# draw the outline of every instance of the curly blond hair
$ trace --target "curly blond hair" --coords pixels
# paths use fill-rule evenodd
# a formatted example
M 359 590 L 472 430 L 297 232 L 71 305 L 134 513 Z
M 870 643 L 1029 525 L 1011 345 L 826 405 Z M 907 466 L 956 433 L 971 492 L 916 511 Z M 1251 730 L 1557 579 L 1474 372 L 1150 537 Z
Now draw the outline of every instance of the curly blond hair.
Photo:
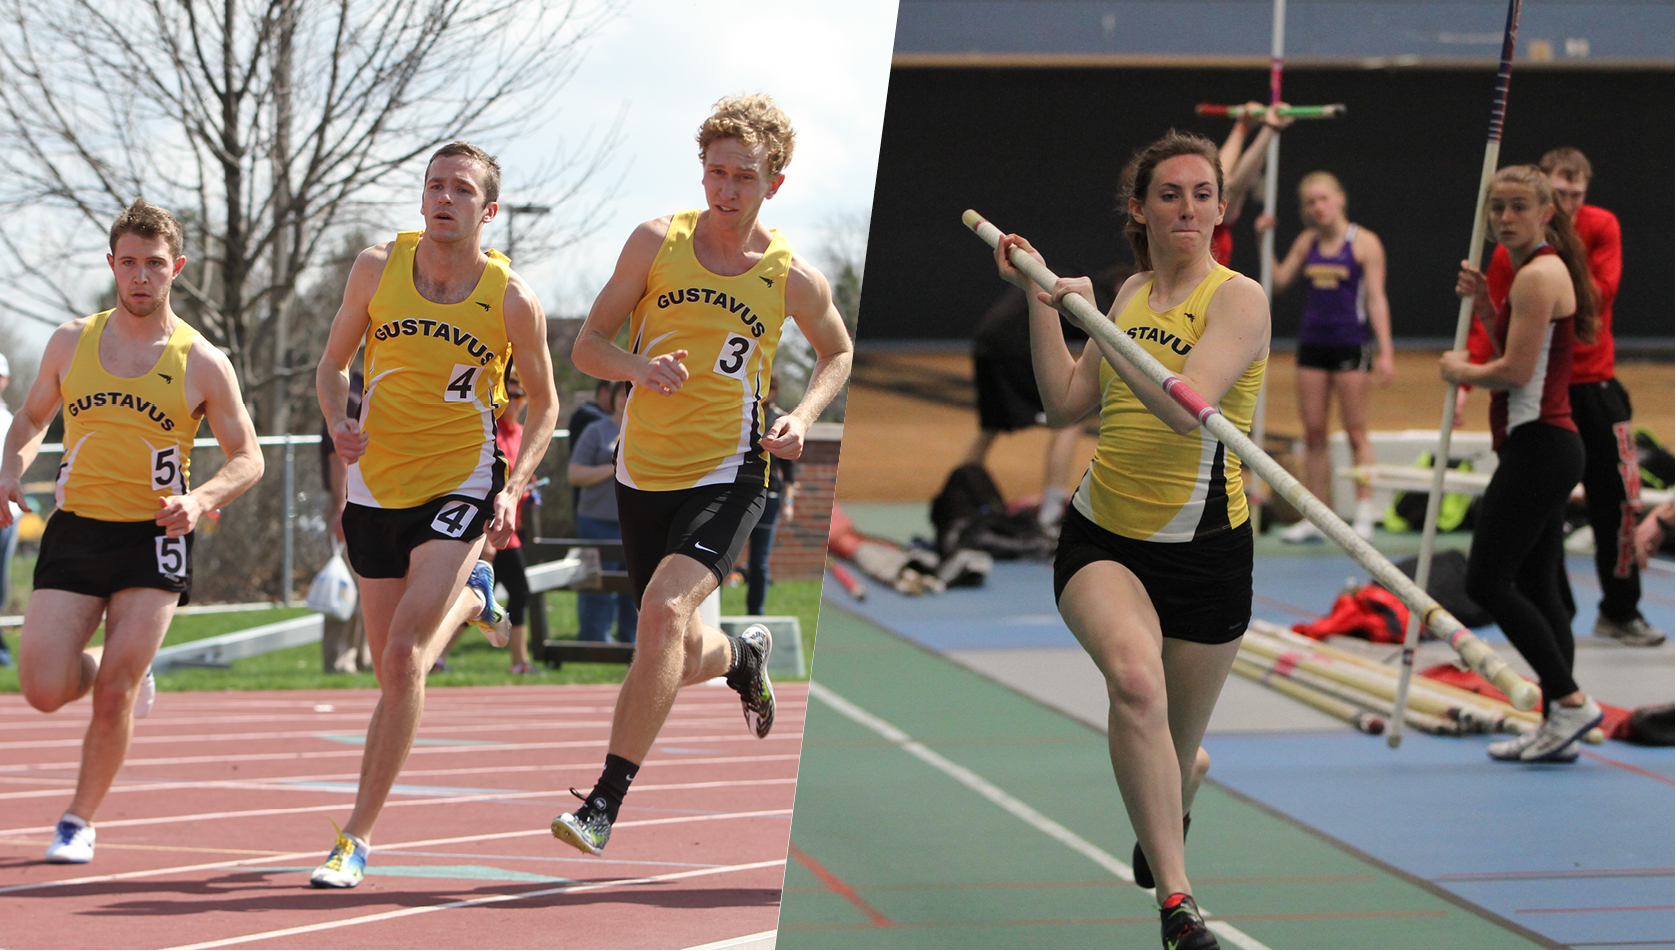
M 795 144 L 795 133 L 788 118 L 765 93 L 722 98 L 714 105 L 712 113 L 700 127 L 696 138 L 702 162 L 706 157 L 708 148 L 713 142 L 724 139 L 736 139 L 748 146 L 762 144 L 766 149 L 767 174 L 771 177 L 779 174 L 790 164 Z

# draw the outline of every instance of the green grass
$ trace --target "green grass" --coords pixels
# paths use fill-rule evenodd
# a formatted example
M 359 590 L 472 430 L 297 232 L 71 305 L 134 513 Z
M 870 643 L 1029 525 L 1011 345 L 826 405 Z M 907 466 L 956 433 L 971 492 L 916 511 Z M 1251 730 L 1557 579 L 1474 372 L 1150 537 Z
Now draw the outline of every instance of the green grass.
M 310 644 L 232 662 L 231 669 L 198 668 L 172 671 L 158 677 L 159 689 L 166 691 L 309 689 L 377 687 L 372 673 L 330 674 L 322 673 L 320 647 Z M 508 652 L 492 648 L 476 631 L 468 630 L 448 656 L 452 672 L 434 675 L 427 680 L 431 686 L 464 686 L 595 683 L 620 683 L 626 668 L 622 665 L 569 663 L 557 671 L 545 669 L 538 675 L 520 677 L 508 674 Z M 305 608 L 276 609 L 176 616 L 164 645 L 181 643 L 308 614 Z M 798 616 L 800 621 L 806 663 L 811 662 L 820 602 L 821 581 L 775 583 L 769 590 L 764 609 L 768 614 Z M 547 597 L 550 638 L 571 639 L 576 633 L 575 595 L 569 592 L 553 592 Z M 722 614 L 744 614 L 744 588 L 722 588 Z M 0 668 L 0 692 L 16 693 L 19 689 L 15 667 Z M 16 631 L 7 643 L 16 648 Z

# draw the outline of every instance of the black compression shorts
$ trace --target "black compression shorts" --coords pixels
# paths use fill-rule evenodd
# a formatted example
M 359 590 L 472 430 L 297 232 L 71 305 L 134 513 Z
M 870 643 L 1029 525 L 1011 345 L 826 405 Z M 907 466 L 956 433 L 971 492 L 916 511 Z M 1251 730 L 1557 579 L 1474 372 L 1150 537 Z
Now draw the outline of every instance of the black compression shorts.
M 734 565 L 761 517 L 767 498 L 767 486 L 760 482 L 715 484 L 671 491 L 648 491 L 631 488 L 616 481 L 615 486 L 626 567 L 637 608 L 655 570 L 667 555 L 679 553 L 702 563 L 721 582 Z
M 44 528 L 34 575 L 33 588 L 65 590 L 80 594 L 107 599 L 115 592 L 129 588 L 144 587 L 180 593 L 179 605 L 188 603 L 192 576 L 191 561 L 193 534 L 171 539 L 164 528 L 152 522 L 113 522 L 83 517 L 64 509 L 54 512 Z

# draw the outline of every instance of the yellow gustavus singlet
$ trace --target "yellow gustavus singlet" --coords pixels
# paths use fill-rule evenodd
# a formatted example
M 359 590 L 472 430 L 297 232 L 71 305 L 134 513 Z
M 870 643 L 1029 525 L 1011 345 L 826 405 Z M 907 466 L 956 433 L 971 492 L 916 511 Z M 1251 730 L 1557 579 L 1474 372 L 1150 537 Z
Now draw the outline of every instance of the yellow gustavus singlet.
M 448 494 L 486 499 L 493 490 L 497 457 L 494 438 L 495 420 L 506 404 L 503 376 L 511 351 L 504 324 L 503 302 L 510 275 L 507 258 L 493 250 L 476 287 L 467 299 L 457 304 L 438 304 L 421 297 L 413 282 L 414 259 L 421 232 L 400 232 L 392 248 L 378 287 L 367 309 L 371 319 L 365 341 L 365 383 L 360 426 L 369 436 L 367 451 L 348 469 L 347 499 L 361 505 L 391 509 L 412 508 Z
M 705 269 L 694 256 L 693 239 L 699 211 L 676 213 L 648 276 L 647 291 L 630 316 L 631 352 L 650 357 L 685 349 L 689 380 L 673 395 L 633 388 L 626 408 L 616 467 L 619 482 L 653 492 L 740 481 L 767 482 L 767 455 L 760 445 L 764 425 L 762 403 L 786 314 L 785 292 L 793 252 L 777 231 L 758 263 L 744 274 L 724 278 Z
M 99 358 L 100 338 L 114 311 L 106 311 L 91 317 L 83 328 L 61 387 L 64 404 L 64 453 L 60 465 L 55 494 L 57 507 L 86 518 L 127 522 L 153 521 L 164 496 L 183 494 L 189 489 L 189 465 L 193 439 L 198 427 L 185 396 L 185 373 L 188 354 L 198 333 L 179 320 L 158 361 L 146 374 L 129 379 L 107 373 Z
M 1100 436 L 1092 463 L 1072 501 L 1079 511 L 1104 529 L 1125 537 L 1158 542 L 1184 542 L 1247 522 L 1248 514 L 1238 458 L 1202 427 L 1184 436 L 1176 433 L 1149 410 L 1104 359 L 1099 367 L 1102 398 Z M 1147 302 L 1153 285 L 1149 280 L 1131 298 L 1115 320 L 1116 325 L 1173 372 L 1180 372 L 1204 329 L 1206 310 L 1215 291 L 1237 273 L 1219 264 L 1181 304 L 1162 313 L 1153 311 Z M 1266 367 L 1266 355 L 1249 365 L 1221 400 L 1220 409 L 1241 431 L 1249 431 L 1253 411 Z

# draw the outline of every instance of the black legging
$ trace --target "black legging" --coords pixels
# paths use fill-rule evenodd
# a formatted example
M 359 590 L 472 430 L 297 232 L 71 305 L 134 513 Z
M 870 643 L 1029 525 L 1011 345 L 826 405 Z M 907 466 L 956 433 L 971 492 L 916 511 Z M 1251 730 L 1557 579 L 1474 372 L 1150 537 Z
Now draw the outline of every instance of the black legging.
M 494 559 L 494 567 L 497 581 L 506 587 L 508 594 L 507 610 L 511 625 L 525 625 L 530 591 L 525 571 L 525 562 L 521 547 L 497 550 Z
M 1479 506 L 1466 579 L 1467 594 L 1492 615 L 1510 641 L 1538 675 L 1546 704 L 1579 690 L 1572 677 L 1574 643 L 1568 614 L 1554 580 L 1564 564 L 1563 514 L 1565 501 L 1583 473 L 1583 446 L 1577 433 L 1540 422 L 1529 422 L 1512 430 L 1497 451 L 1498 465 Z

